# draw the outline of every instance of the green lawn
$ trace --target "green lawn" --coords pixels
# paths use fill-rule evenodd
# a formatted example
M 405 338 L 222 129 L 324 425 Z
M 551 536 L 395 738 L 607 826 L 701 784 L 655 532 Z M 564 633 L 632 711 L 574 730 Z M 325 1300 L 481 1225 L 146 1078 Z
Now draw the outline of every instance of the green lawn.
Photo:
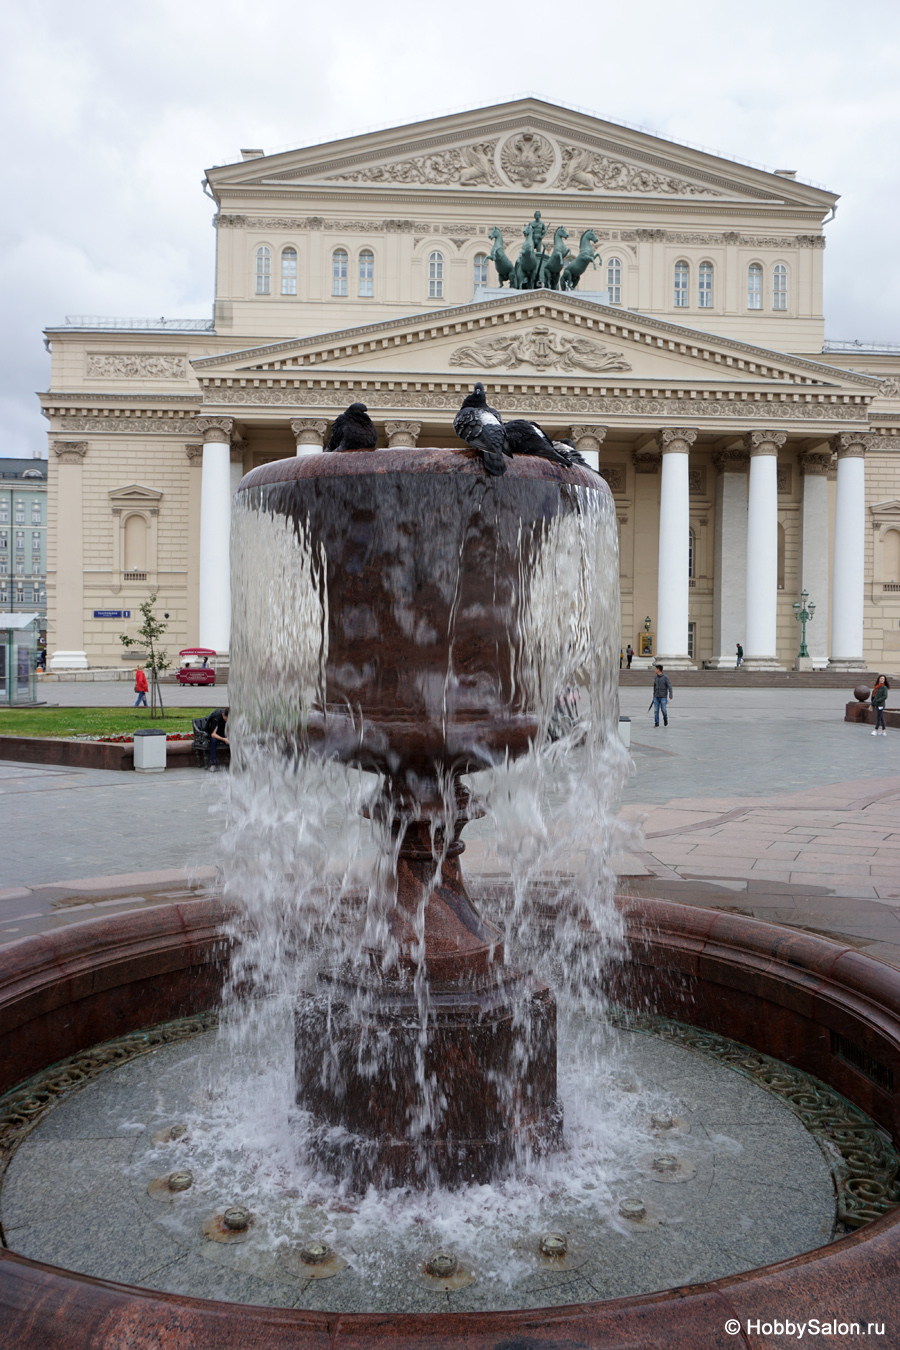
M 77 734 L 108 735 L 132 732 L 137 728 L 153 726 L 170 733 L 192 731 L 192 718 L 210 715 L 211 708 L 180 708 L 167 709 L 164 721 L 157 718 L 151 721 L 149 709 L 128 707 L 124 708 L 61 708 L 0 709 L 0 735 L 20 735 L 42 737 L 69 737 Z

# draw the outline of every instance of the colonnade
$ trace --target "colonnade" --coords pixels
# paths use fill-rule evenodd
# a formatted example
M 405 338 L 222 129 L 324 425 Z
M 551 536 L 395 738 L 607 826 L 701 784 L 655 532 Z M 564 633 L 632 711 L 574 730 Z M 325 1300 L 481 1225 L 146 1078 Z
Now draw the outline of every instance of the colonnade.
M 751 669 L 777 669 L 778 527 L 777 456 L 787 433 L 767 429 L 753 431 L 714 451 L 713 462 L 717 470 L 714 560 L 714 667 L 734 667 L 736 643 L 744 645 L 744 665 Z M 829 665 L 841 669 L 864 668 L 863 641 L 866 434 L 842 433 L 831 438 L 829 450 L 804 448 L 798 458 L 802 487 L 800 515 L 800 585 L 817 598 L 823 620 L 831 594 L 831 643 Z M 689 463 L 698 428 L 663 428 L 636 449 L 632 459 L 640 472 L 660 466 L 660 489 L 656 622 L 658 659 L 676 669 L 694 664 L 688 653 L 690 490 Z M 234 418 L 223 416 L 197 419 L 203 438 L 200 524 L 199 645 L 227 652 L 230 639 L 229 541 L 234 469 L 232 458 Z M 328 421 L 313 417 L 291 420 L 297 455 L 322 452 Z M 583 456 L 596 469 L 607 428 L 591 424 L 572 426 L 571 435 Z M 831 586 L 828 573 L 828 510 L 827 475 L 833 452 L 838 457 Z M 422 425 L 416 421 L 399 420 L 385 423 L 389 447 L 415 447 Z M 815 638 L 824 665 L 824 622 L 816 627 Z

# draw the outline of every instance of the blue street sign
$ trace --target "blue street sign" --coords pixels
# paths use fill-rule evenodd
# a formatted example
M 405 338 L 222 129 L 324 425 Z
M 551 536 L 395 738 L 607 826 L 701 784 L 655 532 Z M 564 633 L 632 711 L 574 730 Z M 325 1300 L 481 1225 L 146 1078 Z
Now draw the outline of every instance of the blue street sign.
M 131 611 L 127 610 L 111 610 L 93 610 L 93 618 L 131 618 Z

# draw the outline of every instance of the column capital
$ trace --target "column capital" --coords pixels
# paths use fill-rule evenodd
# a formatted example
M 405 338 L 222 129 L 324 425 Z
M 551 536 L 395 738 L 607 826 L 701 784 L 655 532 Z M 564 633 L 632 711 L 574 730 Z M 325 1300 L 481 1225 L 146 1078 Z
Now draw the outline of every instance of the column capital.
M 838 459 L 851 458 L 864 458 L 867 450 L 871 445 L 874 438 L 871 434 L 857 433 L 840 433 L 831 438 L 831 446 Z
M 659 474 L 660 454 L 653 451 L 643 450 L 632 452 L 632 463 L 636 474 Z
M 691 428 L 662 428 L 657 433 L 657 442 L 662 454 L 671 453 L 688 453 L 691 446 L 697 438 L 698 430 Z
M 778 450 L 785 442 L 787 438 L 787 433 L 773 430 L 755 430 L 746 433 L 745 440 L 746 449 L 751 457 L 762 456 L 777 456 Z
M 297 445 L 310 445 L 322 447 L 328 423 L 325 419 L 305 418 L 296 418 L 291 420 L 290 426 Z
M 52 446 L 59 463 L 82 464 L 88 448 L 87 441 L 55 441 Z
M 213 443 L 223 443 L 229 446 L 234 426 L 234 417 L 224 416 L 226 417 L 200 417 L 196 419 L 196 424 L 206 444 Z
M 249 443 L 246 439 L 238 437 L 233 439 L 230 444 L 230 462 L 235 463 L 243 464 L 244 455 L 248 447 Z
M 186 455 L 192 467 L 202 467 L 203 444 L 199 443 L 187 443 L 184 448 Z
M 801 454 L 798 458 L 799 469 L 801 476 L 827 476 L 832 463 L 832 451 L 809 451 Z
M 570 431 L 571 438 L 575 443 L 576 449 L 581 453 L 588 451 L 598 451 L 606 436 L 608 428 L 604 425 L 596 424 L 580 424 L 571 426 Z
M 385 425 L 385 430 L 388 437 L 388 448 L 416 448 L 417 440 L 421 432 L 421 423 L 413 421 L 387 421 Z
M 712 457 L 713 462 L 719 472 L 746 473 L 749 463 L 749 453 L 745 448 L 735 447 L 715 451 Z

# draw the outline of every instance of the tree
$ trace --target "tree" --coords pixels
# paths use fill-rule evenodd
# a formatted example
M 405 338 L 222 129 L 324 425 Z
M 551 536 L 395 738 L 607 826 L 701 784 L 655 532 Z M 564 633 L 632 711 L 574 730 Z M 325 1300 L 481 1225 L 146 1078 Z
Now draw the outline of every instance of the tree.
M 159 674 L 169 668 L 171 663 L 165 649 L 158 645 L 169 625 L 155 618 L 153 610 L 157 598 L 155 594 L 139 606 L 143 619 L 142 624 L 135 635 L 120 634 L 120 640 L 125 648 L 140 647 L 148 653 L 142 667 L 149 672 L 151 691 L 151 718 L 156 717 L 156 708 L 158 702 L 161 718 L 165 717 L 162 698 L 158 678 Z

